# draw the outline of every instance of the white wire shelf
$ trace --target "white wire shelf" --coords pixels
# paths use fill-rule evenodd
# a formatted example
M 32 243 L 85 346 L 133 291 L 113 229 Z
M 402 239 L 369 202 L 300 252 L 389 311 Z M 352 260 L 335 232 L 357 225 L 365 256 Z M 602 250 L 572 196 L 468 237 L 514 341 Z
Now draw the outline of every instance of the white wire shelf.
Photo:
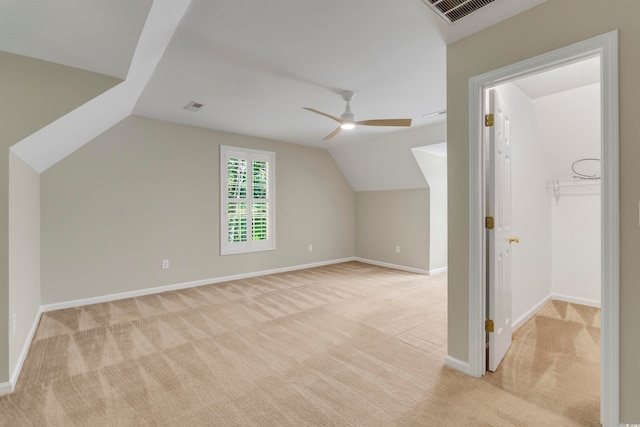
M 601 179 L 572 179 L 570 180 L 555 180 L 546 182 L 546 188 L 550 195 L 554 196 L 556 200 L 557 204 L 561 196 L 589 195 L 600 194 L 601 190 Z

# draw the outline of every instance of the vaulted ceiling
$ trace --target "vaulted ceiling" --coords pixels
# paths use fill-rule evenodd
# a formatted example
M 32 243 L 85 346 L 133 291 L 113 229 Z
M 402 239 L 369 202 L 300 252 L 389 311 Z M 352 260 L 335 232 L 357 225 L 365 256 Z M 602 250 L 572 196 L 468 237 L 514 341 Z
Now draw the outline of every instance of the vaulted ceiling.
M 407 129 L 380 127 L 358 127 L 349 133 L 343 132 L 328 142 L 321 140 L 337 126 L 328 118 L 306 111 L 301 107 L 310 107 L 338 116 L 344 111 L 344 102 L 339 95 L 345 90 L 355 91 L 356 96 L 351 106 L 357 120 L 384 118 L 412 118 L 414 128 L 432 124 L 434 119 L 424 116 L 446 108 L 446 44 L 466 36 L 539 4 L 545 0 L 497 0 L 451 25 L 446 23 L 420 0 L 154 0 L 97 0 L 0 0 L 0 50 L 80 68 L 128 80 L 136 79 L 136 89 L 126 91 L 136 95 L 126 103 L 115 103 L 107 108 L 122 108 L 124 114 L 135 114 L 202 127 L 320 147 L 329 147 Z M 191 101 L 205 104 L 197 113 L 183 109 Z M 172 12 L 168 4 L 181 3 L 185 6 Z M 151 64 L 140 74 L 140 61 Z M 86 133 L 76 139 L 86 139 L 90 134 Z M 165 13 L 152 13 L 163 8 Z

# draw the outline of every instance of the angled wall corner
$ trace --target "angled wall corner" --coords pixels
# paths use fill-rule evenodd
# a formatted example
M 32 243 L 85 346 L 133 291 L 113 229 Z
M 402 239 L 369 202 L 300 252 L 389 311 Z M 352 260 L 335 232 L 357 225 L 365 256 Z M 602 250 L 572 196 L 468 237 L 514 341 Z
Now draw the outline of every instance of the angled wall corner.
M 118 84 L 119 79 L 44 61 L 4 52 L 0 52 L 0 83 L 2 87 L 2 96 L 0 96 L 0 170 L 4 171 L 0 176 L 0 271 L 5 272 L 0 278 L 0 383 L 8 383 L 10 374 L 17 360 L 14 349 L 22 346 L 13 339 L 10 345 L 9 329 L 10 313 L 14 312 L 11 302 L 9 263 L 9 258 L 15 255 L 10 252 L 9 229 L 16 224 L 10 221 L 10 179 L 14 180 L 12 191 L 16 197 L 20 197 L 23 190 L 22 184 L 28 181 L 33 184 L 26 193 L 32 194 L 34 182 L 39 180 L 36 171 L 31 171 L 34 179 L 18 180 L 10 177 L 10 148 L 20 141 L 103 92 Z M 14 170 L 28 171 L 29 167 L 16 158 L 12 161 L 15 166 Z M 30 308 L 25 310 L 24 318 L 21 314 L 18 327 L 29 324 Z M 32 214 L 37 211 L 39 217 L 39 208 L 25 203 L 23 207 Z M 21 329 L 15 336 L 23 336 Z M 26 171 L 23 177 L 30 174 Z
M 329 148 L 330 153 L 355 191 L 379 191 L 418 188 L 426 188 L 426 182 L 411 152 L 412 148 L 440 142 L 446 140 L 446 120 L 441 122 L 377 136 L 366 140 L 346 142 Z
M 429 272 L 435 273 L 447 270 L 448 243 L 447 228 L 447 173 L 446 142 L 429 145 L 412 148 L 413 155 L 429 187 L 429 219 L 430 236 L 429 243 L 430 248 L 429 253 L 430 260 L 429 265 Z
M 190 0 L 177 0 L 169 2 L 153 2 L 140 36 L 125 80 L 102 93 L 88 102 L 53 121 L 13 146 L 12 150 L 38 172 L 41 173 L 79 148 L 129 116 L 155 69 L 190 3 Z
M 0 52 L 2 95 L 0 102 L 0 118 L 2 126 L 2 146 L 8 148 L 41 129 L 99 95 L 119 84 L 122 80 L 112 77 L 88 71 L 5 52 Z

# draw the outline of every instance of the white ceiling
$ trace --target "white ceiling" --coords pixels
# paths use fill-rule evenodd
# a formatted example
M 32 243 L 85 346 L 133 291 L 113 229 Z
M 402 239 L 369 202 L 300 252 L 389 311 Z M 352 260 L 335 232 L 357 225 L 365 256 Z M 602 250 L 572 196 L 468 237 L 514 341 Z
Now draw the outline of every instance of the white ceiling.
M 439 143 L 414 148 L 414 150 L 425 152 L 439 157 L 447 157 L 447 142 Z
M 83 69 L 123 79 L 126 77 L 138 40 L 151 6 L 153 0 L 0 0 L 0 50 Z
M 445 44 L 428 20 L 430 13 L 416 0 L 366 0 L 280 1 L 246 0 L 216 1 L 194 0 L 134 111 L 137 114 L 199 126 L 296 143 L 321 146 L 323 137 L 335 129 L 337 124 L 329 119 L 306 111 L 301 107 L 310 107 L 338 116 L 344 111 L 344 102 L 340 95 L 345 89 L 357 93 L 351 107 L 357 119 L 392 118 L 413 118 L 416 126 L 425 123 L 420 116 L 446 107 Z M 395 128 L 359 128 L 347 135 L 345 131 L 330 142 L 376 133 L 391 131 Z M 188 112 L 182 108 L 192 100 L 205 105 L 198 113 Z
M 564 66 L 523 78 L 514 82 L 520 89 L 532 99 L 534 99 L 600 82 L 600 57 L 596 57 Z
M 397 130 L 393 128 L 359 127 L 349 133 L 343 132 L 327 143 L 320 140 L 335 128 L 335 122 L 301 108 L 312 107 L 334 115 L 342 114 L 344 103 L 338 94 L 345 89 L 357 92 L 352 108 L 357 120 L 380 118 L 413 118 L 413 128 L 433 123 L 423 115 L 446 108 L 446 43 L 456 40 L 541 3 L 546 0 L 499 0 L 449 27 L 419 0 L 193 0 L 136 104 L 133 113 L 203 127 L 309 145 L 325 147 Z M 152 0 L 0 0 L 0 50 L 125 78 Z M 198 113 L 187 112 L 183 108 L 190 100 L 206 104 Z

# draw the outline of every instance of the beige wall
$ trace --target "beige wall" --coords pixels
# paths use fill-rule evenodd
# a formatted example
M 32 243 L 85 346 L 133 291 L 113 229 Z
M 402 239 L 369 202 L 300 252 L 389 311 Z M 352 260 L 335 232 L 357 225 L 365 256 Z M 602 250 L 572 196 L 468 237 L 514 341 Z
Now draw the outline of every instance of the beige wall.
M 637 284 L 640 277 L 640 265 L 637 261 L 637 255 L 640 251 L 640 228 L 638 224 L 638 201 L 640 197 L 640 169 L 636 166 L 640 155 L 640 145 L 637 140 L 640 129 L 640 123 L 637 119 L 640 84 L 637 79 L 640 62 L 637 47 L 640 40 L 640 26 L 636 23 L 640 12 L 640 2 L 625 0 L 549 0 L 544 4 L 449 46 L 447 50 L 449 203 L 449 355 L 462 360 L 468 360 L 468 285 L 469 281 L 468 234 L 469 205 L 468 94 L 469 78 L 542 53 L 616 29 L 620 30 L 620 111 L 621 267 L 621 421 L 635 423 L 640 421 L 640 408 L 637 404 L 640 391 L 640 337 L 637 333 L 637 326 L 640 322 L 640 288 Z
M 429 267 L 429 188 L 418 189 L 356 192 L 356 233 L 356 256 L 365 259 L 428 271 Z M 400 254 L 395 252 L 395 246 L 400 246 Z
M 15 370 L 20 354 L 28 340 L 31 329 L 37 319 L 40 305 L 40 175 L 14 154 L 10 152 L 9 167 L 10 172 L 9 193 L 9 313 L 10 331 L 12 327 L 12 317 L 16 314 L 16 333 L 9 332 L 9 364 L 11 372 Z
M 231 134 L 139 117 L 131 116 L 46 171 L 42 175 L 42 303 L 46 304 L 111 294 L 159 286 L 351 257 L 354 252 L 354 193 L 326 150 Z M 246 254 L 220 256 L 219 189 L 219 148 L 220 144 L 272 151 L 276 152 L 276 250 Z M 170 267 L 167 271 L 160 268 L 162 259 L 169 259 Z M 313 244 L 313 253 L 306 250 L 309 244 Z
M 0 51 L 0 96 L 2 128 L 2 140 L 12 145 L 28 136 L 121 82 L 119 79 L 87 71 Z
M 9 377 L 9 290 L 9 194 L 9 147 L 34 132 L 92 98 L 117 84 L 119 80 L 111 77 L 7 53 L 0 51 L 0 120 L 0 383 L 8 381 Z

